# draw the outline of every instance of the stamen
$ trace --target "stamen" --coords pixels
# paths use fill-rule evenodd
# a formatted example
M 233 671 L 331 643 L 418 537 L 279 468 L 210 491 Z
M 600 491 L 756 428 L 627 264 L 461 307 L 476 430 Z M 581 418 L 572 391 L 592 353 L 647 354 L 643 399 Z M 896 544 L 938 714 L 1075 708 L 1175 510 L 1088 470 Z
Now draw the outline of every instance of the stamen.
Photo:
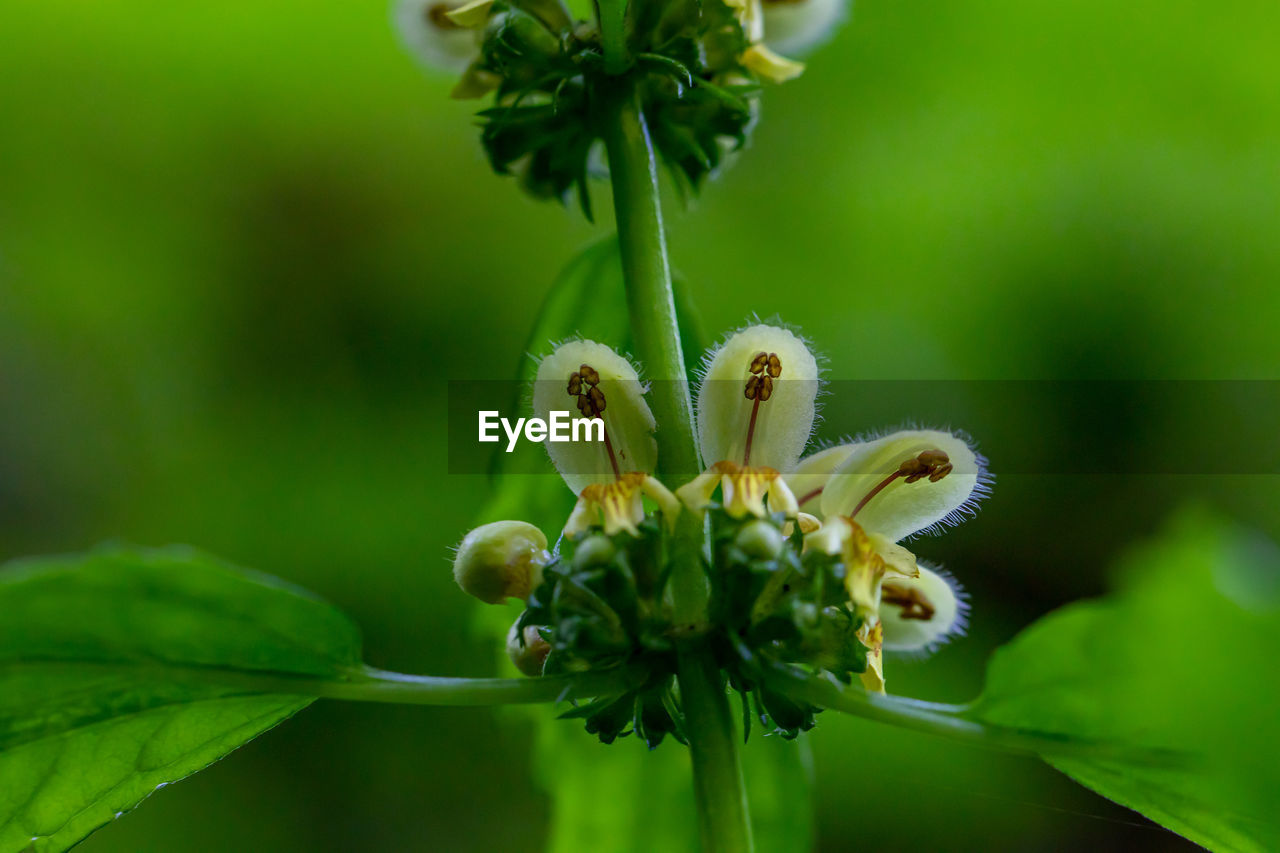
M 901 608 L 899 617 L 903 620 L 930 621 L 937 611 L 918 589 L 898 586 L 893 584 L 884 583 L 881 590 L 881 604 L 887 604 Z
M 780 359 L 776 353 L 758 352 L 748 365 L 749 374 L 744 391 L 745 398 L 754 401 L 748 427 L 748 433 L 745 445 L 743 465 L 749 465 L 754 435 L 760 404 L 771 399 L 775 379 L 781 375 L 782 367 Z
M 867 493 L 859 502 L 849 516 L 850 520 L 876 496 L 885 488 L 900 477 L 905 478 L 905 483 L 914 483 L 927 476 L 931 483 L 937 483 L 953 470 L 948 454 L 940 450 L 934 449 L 924 451 L 902 462 L 897 470 L 885 478 Z
M 607 402 L 604 394 L 598 386 L 600 381 L 599 372 L 584 362 L 578 370 L 569 375 L 567 386 L 567 393 L 576 398 L 577 409 L 587 419 L 595 418 L 602 421 L 602 432 L 606 451 L 616 479 L 620 475 L 620 470 L 602 414 L 606 410 Z
M 803 505 L 809 501 L 821 495 L 824 490 L 824 487 L 819 487 L 804 495 L 798 499 L 798 504 Z
M 602 423 L 602 433 L 605 447 L 615 478 L 620 477 L 620 469 L 614 453 L 610 439 L 606 428 Z

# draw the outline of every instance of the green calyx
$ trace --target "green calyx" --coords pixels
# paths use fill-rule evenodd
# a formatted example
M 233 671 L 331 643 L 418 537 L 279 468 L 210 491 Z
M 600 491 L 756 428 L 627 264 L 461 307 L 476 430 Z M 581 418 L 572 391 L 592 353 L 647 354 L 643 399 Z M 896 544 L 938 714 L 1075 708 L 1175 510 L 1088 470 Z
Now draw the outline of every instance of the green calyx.
M 483 145 L 495 172 L 517 176 L 522 187 L 536 197 L 565 201 L 575 192 L 586 217 L 592 216 L 587 179 L 592 170 L 592 150 L 604 134 L 599 122 L 612 113 L 611 104 L 619 98 L 638 97 L 655 147 L 684 193 L 696 192 L 705 178 L 723 164 L 727 155 L 744 145 L 755 118 L 755 77 L 739 60 L 749 44 L 733 9 L 720 0 L 637 1 L 627 7 L 625 68 L 607 68 L 600 30 L 595 21 L 574 21 L 559 0 L 521 0 L 493 3 L 483 30 L 479 55 L 466 77 L 494 90 L 494 106 L 481 111 Z
M 670 533 L 654 515 L 639 524 L 639 537 L 623 532 L 609 537 L 597 529 L 563 541 L 519 621 L 516 636 L 538 636 L 550 646 L 542 675 L 573 674 L 620 668 L 643 674 L 624 693 L 603 696 L 564 715 L 585 720 L 586 728 L 607 743 L 633 731 L 653 749 L 669 734 L 685 743 L 683 713 L 676 678 L 678 645 L 691 641 L 706 644 L 726 683 L 741 695 L 745 733 L 749 733 L 753 718 L 766 728 L 790 738 L 813 726 L 818 707 L 770 688 L 764 674 L 779 665 L 798 665 L 811 672 L 828 672 L 846 684 L 866 669 L 866 649 L 857 637 L 860 622 L 850 610 L 840 559 L 817 551 L 803 552 L 800 532 L 784 535 L 784 517 L 736 519 L 717 506 L 711 509 L 712 563 L 705 567 L 711 590 L 706 624 L 694 627 L 673 620 L 668 580 L 672 569 Z

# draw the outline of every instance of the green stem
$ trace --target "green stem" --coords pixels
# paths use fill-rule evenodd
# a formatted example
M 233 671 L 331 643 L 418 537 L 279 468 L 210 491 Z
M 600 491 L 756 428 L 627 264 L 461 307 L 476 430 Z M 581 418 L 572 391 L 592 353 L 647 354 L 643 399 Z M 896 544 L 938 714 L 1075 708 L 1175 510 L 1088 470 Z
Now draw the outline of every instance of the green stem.
M 771 688 L 792 698 L 834 710 L 981 747 L 1049 758 L 1087 758 L 1091 760 L 1118 760 L 1155 766 L 1178 766 L 1186 763 L 1187 755 L 1166 750 L 1147 749 L 1031 729 L 1018 728 L 989 723 L 977 717 L 974 705 L 951 705 L 869 693 L 859 688 L 843 688 L 825 679 L 782 666 L 774 666 L 765 671 L 764 680 Z
M 615 91 L 606 94 L 611 106 L 604 129 L 632 331 L 637 353 L 653 386 L 649 396 L 659 428 L 656 435 L 659 448 L 658 473 L 674 486 L 699 473 L 698 451 L 693 436 L 693 416 L 685 362 L 679 336 L 660 202 L 657 170 L 648 129 L 631 81 L 620 81 Z
M 681 649 L 678 660 L 678 676 L 693 767 L 695 791 L 703 850 L 707 853 L 738 853 L 754 850 L 745 786 L 737 748 L 737 739 L 720 670 L 706 646 L 694 645 Z
M 339 678 L 318 678 L 280 672 L 164 664 L 122 664 L 79 662 L 30 662 L 0 665 L 0 675 L 10 675 L 23 671 L 47 673 L 61 669 L 79 673 L 89 669 L 96 673 L 164 683 L 227 688 L 245 693 L 282 694 L 361 702 L 454 706 L 475 706 L 553 702 L 562 699 L 583 699 L 620 694 L 644 679 L 644 671 L 618 669 L 572 675 L 531 678 L 458 678 L 410 675 L 363 667 L 354 669 Z
M 609 162 L 631 326 L 637 353 L 653 383 L 650 399 L 658 425 L 658 473 L 673 487 L 699 472 L 700 467 L 685 363 L 679 333 L 661 211 L 657 169 L 651 140 L 633 83 L 620 79 L 612 90 L 603 93 L 608 106 L 603 131 Z M 737 742 L 720 669 L 704 644 L 694 639 L 680 648 L 677 673 L 693 765 L 695 791 L 704 851 L 720 853 L 742 853 L 753 849 L 748 807 Z M 707 590 L 703 566 L 704 528 L 691 513 L 683 515 L 669 555 L 674 564 L 671 583 L 673 619 L 696 632 L 705 618 Z
M 601 43 L 604 56 L 604 67 L 607 74 L 620 75 L 630 68 L 631 62 L 627 47 L 626 14 L 629 0 L 596 0 L 596 9 L 601 35 Z

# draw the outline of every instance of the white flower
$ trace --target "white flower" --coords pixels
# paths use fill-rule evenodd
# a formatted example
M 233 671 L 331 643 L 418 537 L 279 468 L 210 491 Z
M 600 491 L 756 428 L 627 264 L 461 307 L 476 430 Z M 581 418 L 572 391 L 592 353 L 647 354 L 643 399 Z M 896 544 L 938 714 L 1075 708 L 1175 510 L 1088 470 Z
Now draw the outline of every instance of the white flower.
M 806 547 L 840 556 L 845 565 L 847 587 L 856 613 L 862 620 L 862 638 L 869 650 L 864 686 L 883 693 L 882 651 L 925 651 L 963 628 L 964 601 L 956 583 L 948 577 L 918 566 L 913 554 L 897 543 L 908 537 L 959 520 L 986 493 L 988 480 L 982 459 L 963 439 L 950 433 L 931 430 L 907 430 L 872 440 L 824 449 L 801 461 L 787 477 L 801 508 L 822 518 L 822 528 L 806 536 Z
M 884 691 L 881 651 L 919 651 L 931 648 L 962 626 L 963 607 L 954 582 L 919 566 L 913 553 L 898 543 L 915 534 L 958 520 L 986 491 L 985 463 L 961 436 L 937 430 L 906 430 L 872 440 L 827 448 L 800 459 L 815 420 L 818 385 L 818 363 L 803 340 L 786 329 L 760 324 L 738 331 L 708 357 L 697 400 L 698 437 L 707 471 L 676 491 L 689 510 L 706 510 L 718 488 L 725 511 L 732 517 L 782 515 L 800 519 L 806 547 L 841 557 L 853 612 L 860 620 L 860 637 L 868 649 L 869 666 L 863 682 L 871 690 Z
M 652 475 L 657 459 L 654 416 L 644 399 L 645 390 L 634 367 L 608 346 L 588 340 L 566 342 L 539 363 L 532 401 L 536 416 L 547 419 L 552 411 L 570 410 L 573 420 L 601 420 L 603 441 L 546 442 L 553 463 L 571 490 L 580 498 L 566 526 L 565 534 L 576 535 L 601 522 L 609 535 L 624 530 L 638 536 L 637 526 L 644 516 L 643 497 L 653 499 L 670 524 L 680 512 L 679 501 Z
M 804 71 L 804 65 L 777 54 L 764 43 L 766 32 L 766 16 L 761 0 L 725 0 L 727 6 L 731 8 L 741 26 L 749 46 L 739 58 L 742 64 L 760 77 L 776 83 L 781 83 L 799 76 Z
M 968 611 L 967 598 L 955 580 L 947 572 L 920 565 L 918 577 L 911 579 L 893 579 L 882 584 L 879 615 L 883 630 L 883 647 L 886 651 L 911 653 L 928 651 L 965 631 Z
M 764 41 L 772 49 L 789 56 L 804 56 L 830 39 L 848 16 L 850 0 L 762 0 Z
M 493 0 L 487 0 L 482 4 L 449 2 L 445 0 L 396 0 L 392 9 L 393 23 L 404 45 L 412 56 L 426 69 L 459 73 L 464 72 L 479 55 L 479 41 L 473 23 L 476 13 L 482 11 L 481 25 Z M 462 21 L 456 20 L 461 12 Z
M 795 497 L 781 474 L 795 465 L 809 437 L 815 417 L 818 376 L 817 362 L 802 340 L 786 329 L 758 323 L 733 334 L 707 357 L 696 404 L 699 445 L 704 461 L 711 463 L 706 471 L 676 492 L 688 507 L 696 512 L 707 508 L 716 489 L 720 488 L 725 509 L 735 518 L 750 514 L 760 517 L 777 511 L 795 519 L 799 510 Z

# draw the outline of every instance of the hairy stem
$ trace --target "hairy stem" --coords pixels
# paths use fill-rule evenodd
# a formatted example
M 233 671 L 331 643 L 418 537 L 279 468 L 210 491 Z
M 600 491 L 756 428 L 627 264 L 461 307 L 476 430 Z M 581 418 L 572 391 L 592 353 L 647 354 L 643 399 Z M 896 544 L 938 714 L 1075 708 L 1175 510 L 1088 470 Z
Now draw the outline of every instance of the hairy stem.
M 695 791 L 703 849 L 709 853 L 738 853 L 754 850 L 745 788 L 738 752 L 737 739 L 720 670 L 707 648 L 699 644 L 687 646 L 679 652 L 678 675 L 694 772 Z

